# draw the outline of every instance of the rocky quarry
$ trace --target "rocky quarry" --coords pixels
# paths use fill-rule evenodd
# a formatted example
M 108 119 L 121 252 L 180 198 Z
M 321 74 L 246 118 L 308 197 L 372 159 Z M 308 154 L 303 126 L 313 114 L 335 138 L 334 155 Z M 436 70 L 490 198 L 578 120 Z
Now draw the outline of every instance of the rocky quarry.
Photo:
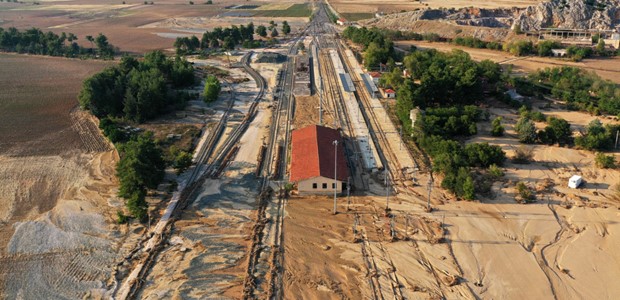
M 450 8 L 418 10 L 388 15 L 367 21 L 364 25 L 400 30 L 413 30 L 423 32 L 433 32 L 431 24 L 439 27 L 435 32 L 448 32 L 449 27 L 454 27 L 454 31 L 489 39 L 499 39 L 506 38 L 509 30 L 517 28 L 523 31 L 534 31 L 544 28 L 616 30 L 620 29 L 620 0 L 553 0 L 524 8 L 481 9 L 472 7 L 459 9 Z M 464 26 L 479 27 L 470 32 L 464 30 Z M 486 33 L 484 28 L 491 28 Z M 445 37 L 452 38 L 449 33 Z

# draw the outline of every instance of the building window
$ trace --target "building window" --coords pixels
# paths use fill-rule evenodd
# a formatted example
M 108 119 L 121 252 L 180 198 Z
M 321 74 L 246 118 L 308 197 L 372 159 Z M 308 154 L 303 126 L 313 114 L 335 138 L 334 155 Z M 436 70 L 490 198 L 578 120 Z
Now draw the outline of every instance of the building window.
M 334 183 L 332 183 L 332 189 L 335 189 L 336 188 L 336 184 Z
M 323 189 L 327 189 L 327 183 L 323 183 L 322 186 Z
M 312 186 L 313 189 L 317 189 L 317 183 L 313 183 Z

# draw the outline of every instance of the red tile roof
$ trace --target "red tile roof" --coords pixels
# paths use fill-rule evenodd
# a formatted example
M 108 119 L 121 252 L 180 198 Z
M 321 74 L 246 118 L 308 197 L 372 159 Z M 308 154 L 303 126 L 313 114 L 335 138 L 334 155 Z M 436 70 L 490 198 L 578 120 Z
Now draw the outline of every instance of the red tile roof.
M 391 89 L 385 89 L 385 93 L 395 93 L 395 91 Z
M 292 132 L 292 153 L 291 158 L 290 181 L 295 182 L 320 176 L 333 179 L 334 177 L 334 148 L 333 141 L 338 140 L 337 151 L 337 180 L 342 181 L 346 181 L 349 175 L 344 153 L 343 140 L 340 134 L 337 130 L 317 125 L 311 125 Z
M 368 73 L 371 77 L 375 78 L 379 78 L 381 77 L 381 73 L 379 72 L 370 72 Z

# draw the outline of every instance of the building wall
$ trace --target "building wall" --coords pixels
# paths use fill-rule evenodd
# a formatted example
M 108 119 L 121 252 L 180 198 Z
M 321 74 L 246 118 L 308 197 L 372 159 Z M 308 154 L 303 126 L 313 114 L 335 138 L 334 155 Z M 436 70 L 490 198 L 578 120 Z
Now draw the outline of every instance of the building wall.
M 333 194 L 334 191 L 332 187 L 334 180 L 329 178 L 323 177 L 316 177 L 314 178 L 308 179 L 298 182 L 297 189 L 300 194 Z M 340 181 L 336 181 L 337 183 L 337 192 L 338 194 L 342 193 L 344 183 Z M 313 188 L 313 184 L 316 184 L 316 188 Z M 326 184 L 326 188 L 323 188 L 323 184 Z

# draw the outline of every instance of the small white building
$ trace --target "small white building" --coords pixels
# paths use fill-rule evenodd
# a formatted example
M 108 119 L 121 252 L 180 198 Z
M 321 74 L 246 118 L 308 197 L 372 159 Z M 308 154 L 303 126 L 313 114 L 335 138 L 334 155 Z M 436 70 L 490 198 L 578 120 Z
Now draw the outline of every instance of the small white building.
M 565 57 L 567 53 L 567 50 L 565 49 L 553 49 L 551 50 L 552 52 L 554 57 Z
M 385 89 L 383 90 L 384 98 L 392 99 L 395 98 L 396 94 L 396 92 L 394 90 L 390 89 Z
M 343 18 L 341 18 L 336 21 L 337 24 L 343 26 L 352 24 L 350 22 Z
M 577 175 L 573 175 L 569 180 L 568 185 L 569 188 L 577 189 L 583 182 L 583 180 L 581 176 Z

